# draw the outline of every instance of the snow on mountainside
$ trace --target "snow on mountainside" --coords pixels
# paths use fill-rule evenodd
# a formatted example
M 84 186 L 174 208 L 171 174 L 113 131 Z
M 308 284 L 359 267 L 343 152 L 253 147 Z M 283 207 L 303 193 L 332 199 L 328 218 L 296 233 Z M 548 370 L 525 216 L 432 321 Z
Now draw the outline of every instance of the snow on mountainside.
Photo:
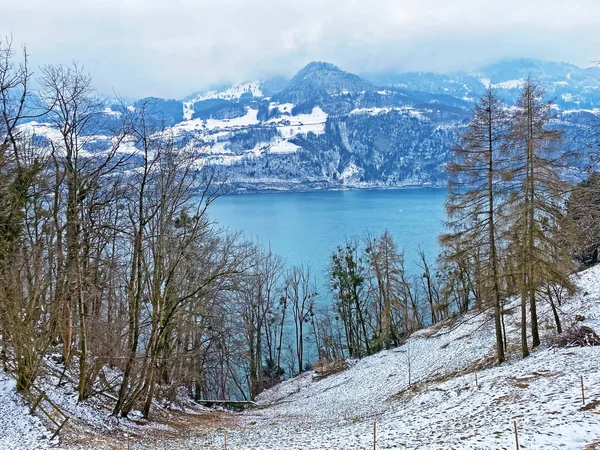
M 549 63 L 533 60 L 513 60 L 488 66 L 475 73 L 433 74 L 429 73 L 369 74 L 361 77 L 324 62 L 311 62 L 289 80 L 279 78 L 242 84 L 219 91 L 195 94 L 182 100 L 141 99 L 129 107 L 134 110 L 142 107 L 158 127 L 165 125 L 177 139 L 176 145 L 184 149 L 193 149 L 199 158 L 197 167 L 212 166 L 232 191 L 281 190 L 301 190 L 355 187 L 389 187 L 446 186 L 445 168 L 451 149 L 469 118 L 472 106 L 487 86 L 493 86 L 509 103 L 515 101 L 524 80 L 530 75 L 539 80 L 548 91 L 548 98 L 554 98 L 557 112 L 567 133 L 564 143 L 574 150 L 585 148 L 581 141 L 590 125 L 597 119 L 594 115 L 600 106 L 600 69 L 583 69 L 564 63 Z M 51 140 L 57 138 L 49 124 L 31 123 L 28 130 Z M 106 123 L 117 129 L 122 106 L 114 104 L 106 113 Z M 351 177 L 345 170 L 349 167 L 356 167 Z
M 484 89 L 491 86 L 497 89 L 499 93 L 510 101 L 514 101 L 523 81 L 529 77 L 540 82 L 547 89 L 549 98 L 560 97 L 564 93 L 569 93 L 572 97 L 567 101 L 560 98 L 558 102 L 561 107 L 566 107 L 570 105 L 578 105 L 589 108 L 600 104 L 600 68 L 596 67 L 586 68 L 581 68 L 571 64 L 562 62 L 551 62 L 522 58 L 511 60 L 504 60 L 484 67 L 472 73 L 462 72 L 444 74 L 432 73 L 397 73 L 391 72 L 385 73 L 365 74 L 364 77 L 376 83 L 408 89 L 438 94 L 445 94 L 470 101 L 475 101 Z
M 194 112 L 193 105 L 197 102 L 208 100 L 219 99 L 230 101 L 239 100 L 243 95 L 254 97 L 263 97 L 259 81 L 255 81 L 232 86 L 223 91 L 210 91 L 192 96 L 183 102 L 184 114 L 184 120 L 191 120 Z
M 523 79 L 519 79 L 517 80 L 509 80 L 495 84 L 491 84 L 491 87 L 495 88 L 508 89 L 521 89 L 526 81 Z
M 244 116 L 221 120 L 215 119 L 194 119 L 183 122 L 174 126 L 172 130 L 176 136 L 187 135 L 191 138 L 189 146 L 193 147 L 200 159 L 198 166 L 225 166 L 230 167 L 238 164 L 242 164 L 271 155 L 291 155 L 303 149 L 294 142 L 295 138 L 306 136 L 310 133 L 316 136 L 324 133 L 328 115 L 318 106 L 314 107 L 310 113 L 291 115 L 291 105 L 286 104 L 280 105 L 275 104 L 271 107 L 279 113 L 266 120 L 260 121 L 258 117 L 259 111 L 250 107 L 246 107 Z M 240 146 L 234 146 L 231 141 L 245 137 L 252 143 L 246 144 L 243 140 Z M 258 137 L 254 138 L 253 133 Z
M 444 168 L 450 150 L 470 113 L 470 108 L 488 86 L 494 87 L 510 102 L 514 101 L 527 76 L 538 77 L 556 101 L 558 110 L 568 111 L 565 122 L 574 135 L 580 135 L 581 123 L 587 121 L 581 114 L 591 112 L 600 104 L 600 77 L 597 70 L 588 71 L 565 63 L 548 63 L 535 60 L 522 59 L 502 62 L 484 68 L 476 73 L 375 75 L 362 77 L 344 71 L 330 63 L 312 62 L 302 69 L 289 81 L 278 80 L 276 89 L 262 89 L 263 84 L 255 82 L 212 93 L 184 102 L 186 121 L 174 126 L 176 131 L 186 130 L 205 155 L 201 166 L 227 167 L 228 180 L 233 188 L 254 189 L 303 189 L 330 187 L 368 187 L 441 186 L 445 184 Z M 230 133 L 215 140 L 209 133 L 216 128 Z M 211 155 L 225 152 L 230 156 L 218 159 Z M 248 115 L 255 110 L 258 115 L 248 122 Z M 352 176 L 348 176 L 347 167 L 355 167 Z
M 260 88 L 260 84 L 257 80 L 253 82 L 251 82 L 233 86 L 221 92 L 213 91 L 201 94 L 194 98 L 193 101 L 198 101 L 216 98 L 230 100 L 239 99 L 242 95 L 247 94 L 251 95 L 253 97 L 262 97 L 263 95 Z
M 31 449 L 46 448 L 48 445 L 48 441 L 52 434 L 44 426 L 39 418 L 28 414 L 28 406 L 20 395 L 16 391 L 16 381 L 8 376 L 0 368 L 0 449 Z
M 195 148 L 200 160 L 197 167 L 211 166 L 226 171 L 228 182 L 233 189 L 299 189 L 349 187 L 439 185 L 443 183 L 443 166 L 456 129 L 468 113 L 463 103 L 459 108 L 432 96 L 418 96 L 393 89 L 379 89 L 372 83 L 331 64 L 319 62 L 309 64 L 288 82 L 270 83 L 268 89 L 273 95 L 261 97 L 259 91 L 262 86 L 255 83 L 188 99 L 183 104 L 185 120 L 172 126 L 173 133 L 188 140 L 186 147 Z M 347 167 L 355 167 L 352 176 L 348 176 Z

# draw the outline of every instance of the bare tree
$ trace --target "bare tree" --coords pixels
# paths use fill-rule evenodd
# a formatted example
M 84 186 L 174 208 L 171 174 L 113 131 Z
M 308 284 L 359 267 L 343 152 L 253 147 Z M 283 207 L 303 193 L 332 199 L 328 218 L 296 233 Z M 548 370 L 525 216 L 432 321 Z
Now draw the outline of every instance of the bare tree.
M 124 134 L 121 130 L 105 144 L 109 150 L 98 151 L 94 136 L 105 131 L 103 127 L 105 121 L 103 102 L 94 92 L 91 77 L 80 64 L 74 63 L 70 65 L 47 66 L 43 68 L 40 83 L 42 88 L 41 97 L 48 107 L 48 118 L 58 134 L 58 138 L 50 138 L 51 156 L 54 164 L 55 180 L 53 195 L 54 203 L 53 212 L 56 242 L 56 259 L 55 318 L 60 325 L 65 363 L 70 364 L 73 343 L 79 346 L 79 399 L 84 399 L 90 394 L 94 379 L 102 364 L 98 359 L 91 371 L 88 360 L 90 341 L 96 337 L 89 329 L 89 315 L 100 310 L 102 300 L 101 287 L 97 285 L 98 276 L 101 271 L 101 255 L 109 243 L 104 224 L 111 221 L 109 214 L 115 210 L 106 211 L 104 207 L 115 201 L 119 194 L 117 179 L 113 175 L 123 166 L 124 158 L 115 158 Z
M 420 261 L 419 266 L 422 271 L 422 275 L 421 279 L 429 307 L 431 318 L 431 323 L 435 324 L 444 319 L 445 319 L 448 313 L 448 304 L 442 296 L 437 281 L 437 273 L 433 273 L 429 263 L 423 250 L 419 248 L 418 252 Z
M 397 246 L 387 229 L 379 238 L 369 239 L 365 250 L 371 269 L 375 277 L 378 306 L 377 334 L 379 338 L 379 345 L 389 349 L 392 342 L 397 346 L 401 339 L 398 323 L 402 328 L 402 333 L 407 334 L 408 315 L 410 310 L 407 303 L 402 301 L 404 269 L 404 256 L 398 250 Z
M 503 230 L 502 219 L 500 212 L 506 204 L 507 182 L 512 176 L 511 164 L 507 156 L 508 118 L 506 106 L 492 90 L 488 89 L 474 109 L 471 120 L 458 146 L 453 148 L 454 160 L 448 165 L 450 192 L 446 204 L 446 208 L 449 219 L 448 224 L 452 232 L 441 237 L 440 241 L 446 249 L 445 259 L 452 261 L 457 268 L 455 272 L 457 280 L 451 278 L 450 283 L 458 281 L 462 287 L 463 305 L 461 312 L 468 308 L 470 291 L 474 291 L 478 300 L 478 290 L 474 287 L 485 286 L 485 296 L 488 304 L 493 305 L 496 336 L 496 356 L 499 364 L 505 360 L 501 321 L 503 298 L 498 246 L 499 238 Z M 481 254 L 483 248 L 490 255 L 484 258 Z
M 298 374 L 304 371 L 304 347 L 305 335 L 304 328 L 309 322 L 312 315 L 316 296 L 316 289 L 314 280 L 311 280 L 311 271 L 309 266 L 298 266 L 290 269 L 286 276 L 285 285 L 285 296 L 290 305 L 293 317 L 295 342 L 295 350 L 298 367 Z
M 38 150 L 29 136 L 18 129 L 26 115 L 26 106 L 29 90 L 30 73 L 24 48 L 21 62 L 16 62 L 11 40 L 7 38 L 0 41 L 0 97 L 1 107 L 0 130 L 0 332 L 2 336 L 2 352 L 11 356 L 15 366 L 10 368 L 17 374 L 17 389 L 27 389 L 35 381 L 45 353 L 52 341 L 52 334 L 47 322 L 46 309 L 48 305 L 46 296 L 49 286 L 43 249 L 47 243 L 45 204 L 43 196 L 43 175 L 44 161 L 37 157 Z
M 554 116 L 552 102 L 542 100 L 545 92 L 535 81 L 527 79 L 517 103 L 517 107 L 511 119 L 511 144 L 515 153 L 516 169 L 515 178 L 520 185 L 511 200 L 517 218 L 514 231 L 514 248 L 519 254 L 519 273 L 520 277 L 522 328 L 522 348 L 524 357 L 529 355 L 526 330 L 526 310 L 529 305 L 531 326 L 532 344 L 534 348 L 540 344 L 537 310 L 536 290 L 543 280 L 551 279 L 555 282 L 567 282 L 566 277 L 558 272 L 553 260 L 552 241 L 555 237 L 564 212 L 563 198 L 568 191 L 568 186 L 561 178 L 561 171 L 565 166 L 566 156 L 559 147 L 562 137 L 562 132 L 552 124 Z

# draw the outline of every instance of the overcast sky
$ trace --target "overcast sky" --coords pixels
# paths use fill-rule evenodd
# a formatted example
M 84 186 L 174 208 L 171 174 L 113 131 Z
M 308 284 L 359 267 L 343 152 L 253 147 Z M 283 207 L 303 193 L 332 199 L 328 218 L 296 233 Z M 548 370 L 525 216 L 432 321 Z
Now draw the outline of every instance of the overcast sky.
M 318 60 L 331 62 L 353 72 L 388 70 L 402 71 L 423 70 L 431 71 L 470 70 L 506 57 L 529 57 L 572 62 L 584 68 L 600 58 L 600 0 L 240 0 L 70 0 L 3 0 L 0 10 L 0 35 L 12 34 L 14 43 L 26 44 L 34 65 L 76 60 L 83 63 L 92 74 L 97 89 L 108 94 L 113 88 L 124 97 L 158 96 L 178 98 L 217 84 L 246 81 L 275 74 L 292 75 L 308 62 Z

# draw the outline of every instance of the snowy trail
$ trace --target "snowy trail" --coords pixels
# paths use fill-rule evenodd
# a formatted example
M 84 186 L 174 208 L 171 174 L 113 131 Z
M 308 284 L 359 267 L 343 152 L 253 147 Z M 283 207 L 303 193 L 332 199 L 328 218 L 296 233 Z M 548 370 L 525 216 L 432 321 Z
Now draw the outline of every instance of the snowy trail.
M 478 377 L 478 388 L 473 373 L 437 383 L 431 383 L 415 391 L 408 391 L 396 399 L 384 402 L 382 412 L 350 416 L 347 411 L 325 418 L 315 408 L 315 420 L 293 414 L 293 403 L 286 404 L 286 413 L 277 407 L 246 414 L 241 428 L 229 429 L 227 435 L 228 449 L 373 449 L 373 422 L 377 423 L 377 448 L 444 449 L 515 449 L 513 424 L 516 420 L 521 448 L 544 449 L 548 448 L 583 449 L 590 443 L 600 442 L 600 408 L 583 412 L 579 377 L 583 375 L 587 390 L 587 402 L 600 399 L 600 375 L 598 368 L 600 347 L 574 349 L 544 350 L 525 360 L 482 371 Z M 224 444 L 223 431 L 217 430 L 204 436 L 156 443 L 156 448 L 173 449 L 203 448 L 222 449 Z M 335 409 L 336 401 L 330 398 L 330 403 L 322 406 L 327 410 Z

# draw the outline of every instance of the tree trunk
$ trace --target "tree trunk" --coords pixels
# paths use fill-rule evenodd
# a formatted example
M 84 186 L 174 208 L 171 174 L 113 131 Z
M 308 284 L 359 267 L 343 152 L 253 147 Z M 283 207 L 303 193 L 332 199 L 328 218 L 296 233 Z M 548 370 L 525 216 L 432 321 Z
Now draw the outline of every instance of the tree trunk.
M 502 334 L 502 325 L 501 321 L 502 309 L 499 282 L 499 278 L 495 234 L 494 199 L 494 189 L 493 180 L 494 168 L 493 157 L 494 153 L 493 142 L 493 133 L 492 126 L 493 122 L 491 104 L 488 110 L 488 136 L 489 140 L 488 179 L 488 198 L 489 214 L 488 218 L 489 222 L 489 240 L 492 275 L 493 298 L 494 304 L 494 317 L 496 341 L 497 362 L 500 364 L 505 361 L 505 355 Z
M 558 334 L 562 334 L 562 328 L 561 324 L 556 305 L 555 304 L 551 291 L 550 286 L 547 286 L 547 292 L 548 298 L 550 302 Z

